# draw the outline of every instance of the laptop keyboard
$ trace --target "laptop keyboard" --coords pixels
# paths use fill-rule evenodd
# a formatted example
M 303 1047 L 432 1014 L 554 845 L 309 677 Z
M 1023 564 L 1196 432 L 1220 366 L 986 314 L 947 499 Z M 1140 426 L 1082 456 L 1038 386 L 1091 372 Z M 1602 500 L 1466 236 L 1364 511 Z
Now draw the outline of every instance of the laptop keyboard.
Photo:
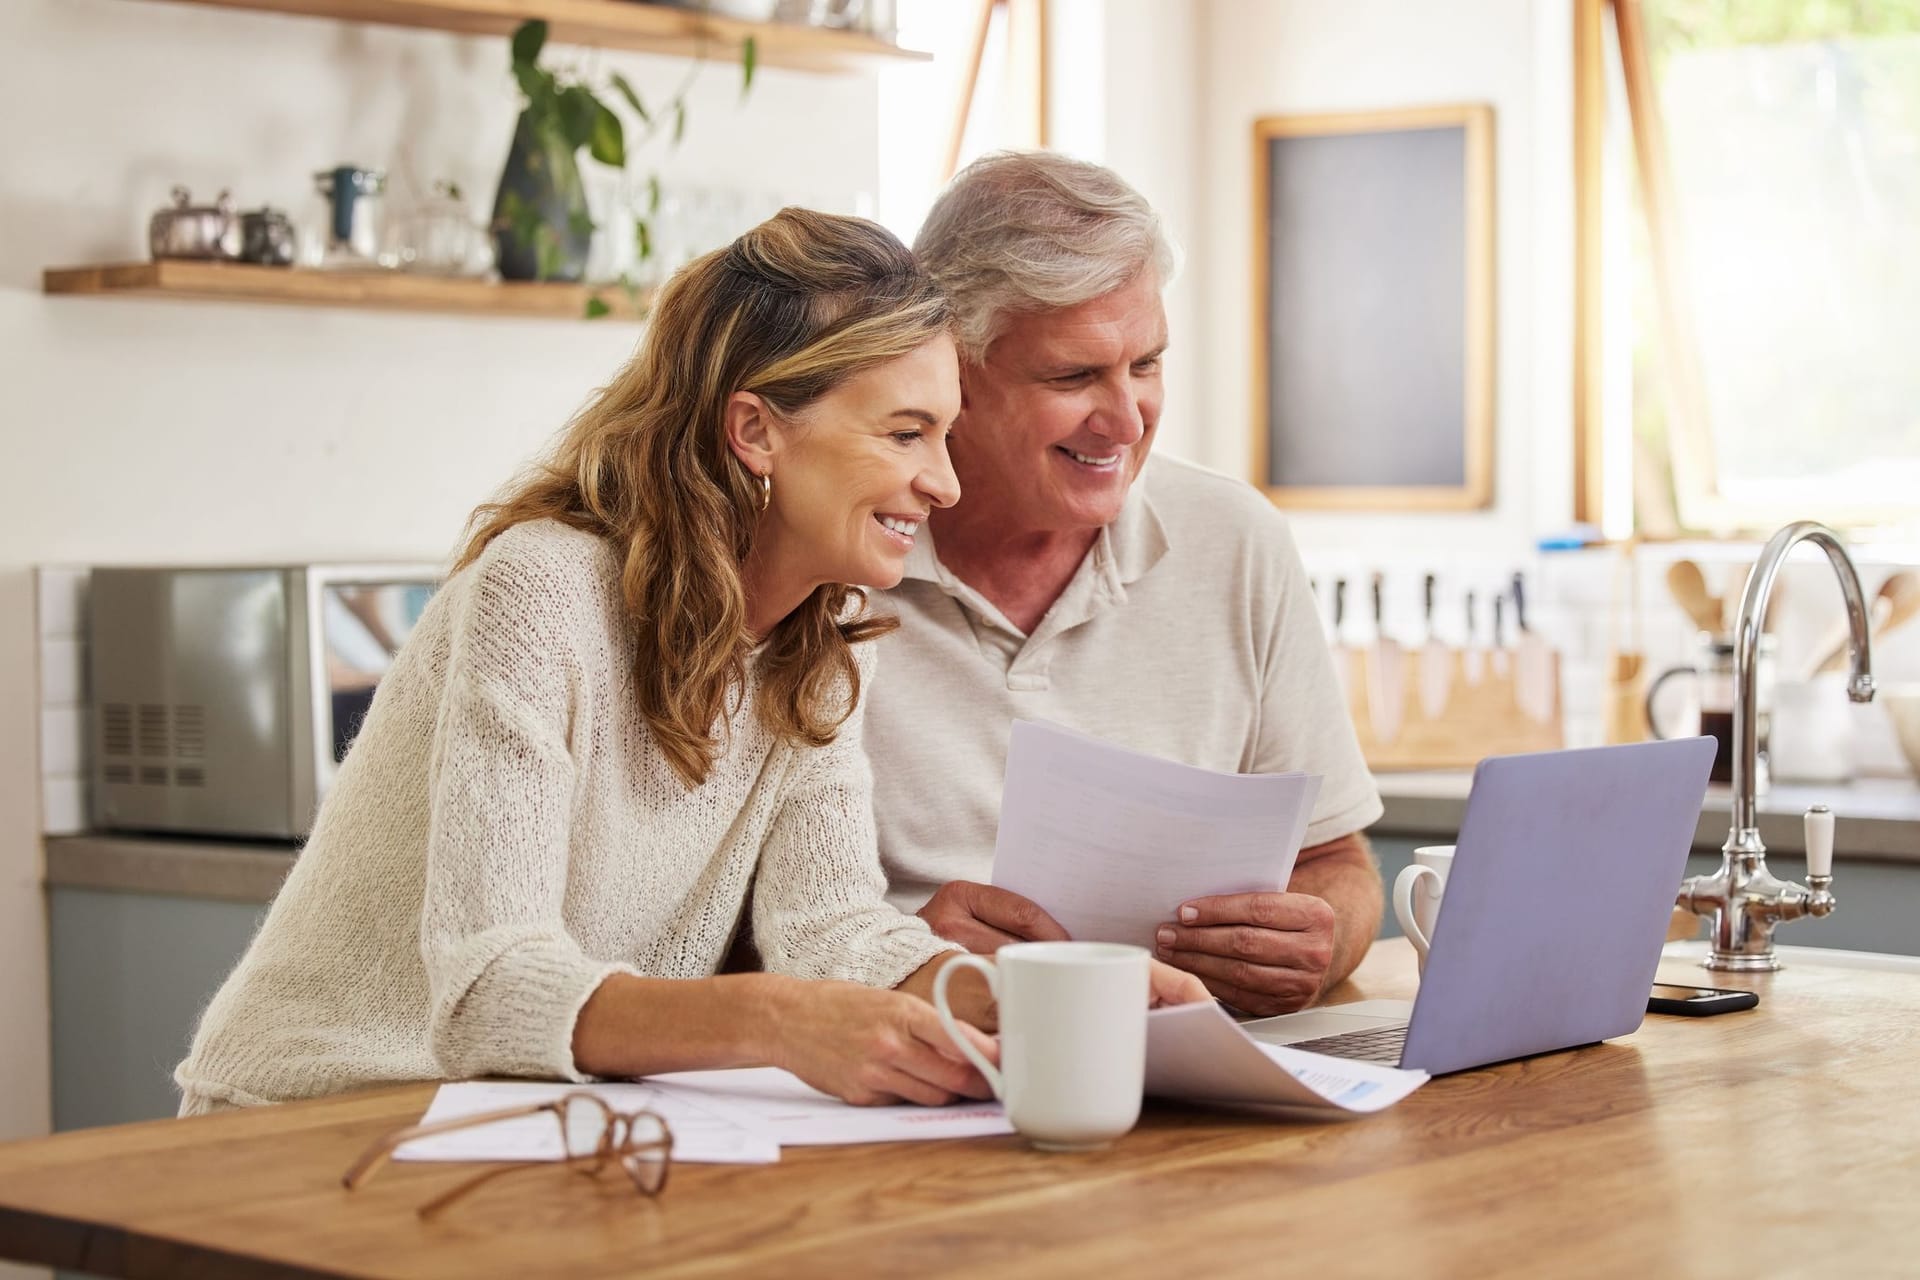
M 1408 1027 L 1406 1023 L 1348 1032 L 1292 1043 L 1288 1047 L 1354 1060 L 1373 1062 L 1391 1066 L 1398 1065 L 1403 1051 Z

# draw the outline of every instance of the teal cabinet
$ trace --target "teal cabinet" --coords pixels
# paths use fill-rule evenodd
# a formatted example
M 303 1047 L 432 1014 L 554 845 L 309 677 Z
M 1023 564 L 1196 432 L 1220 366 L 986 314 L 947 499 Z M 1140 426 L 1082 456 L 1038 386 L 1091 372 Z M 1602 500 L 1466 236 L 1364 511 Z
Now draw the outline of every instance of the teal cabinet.
M 167 1117 L 177 1114 L 178 1098 L 170 1073 L 184 1056 L 199 1013 L 238 960 L 266 913 L 266 905 L 165 895 L 52 886 L 49 891 L 53 1098 L 53 1128 L 62 1130 Z

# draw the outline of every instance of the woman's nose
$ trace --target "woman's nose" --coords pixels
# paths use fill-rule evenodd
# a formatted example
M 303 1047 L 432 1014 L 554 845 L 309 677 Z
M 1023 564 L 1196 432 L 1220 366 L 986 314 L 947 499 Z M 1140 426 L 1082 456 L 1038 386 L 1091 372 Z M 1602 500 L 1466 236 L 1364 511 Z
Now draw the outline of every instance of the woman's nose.
M 960 498 L 960 486 L 946 449 L 942 447 L 938 452 L 938 457 L 916 477 L 915 488 L 933 504 L 942 508 L 952 507 Z

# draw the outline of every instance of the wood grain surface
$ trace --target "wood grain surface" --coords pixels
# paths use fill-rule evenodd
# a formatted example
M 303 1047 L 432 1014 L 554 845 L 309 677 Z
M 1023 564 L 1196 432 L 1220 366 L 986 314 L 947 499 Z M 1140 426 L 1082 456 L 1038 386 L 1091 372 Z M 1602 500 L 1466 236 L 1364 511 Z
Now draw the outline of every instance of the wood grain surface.
M 1911 1099 L 1920 1050 L 1920 976 L 1796 964 L 1774 976 L 1713 975 L 1713 985 L 1748 985 L 1763 993 L 1758 1010 L 1704 1019 L 1654 1016 L 1624 1040 L 1438 1079 L 1389 1112 L 1351 1122 L 1302 1124 L 1154 1103 L 1137 1130 L 1101 1154 L 1036 1154 L 1015 1138 L 788 1150 L 774 1167 L 678 1167 L 659 1201 L 640 1200 L 624 1183 L 542 1168 L 501 1179 L 428 1223 L 413 1208 L 469 1167 L 401 1165 L 351 1195 L 336 1180 L 364 1143 L 423 1111 L 433 1088 L 416 1086 L 234 1114 L 69 1133 L 0 1147 L 0 1255 L 116 1276 L 501 1276 L 1123 1275 L 1850 1276 L 1916 1274 L 1912 1227 L 1920 1221 L 1920 1112 Z M 1411 995 L 1412 953 L 1398 940 L 1380 944 L 1336 999 Z M 1703 970 L 1672 960 L 1663 978 L 1708 986 Z

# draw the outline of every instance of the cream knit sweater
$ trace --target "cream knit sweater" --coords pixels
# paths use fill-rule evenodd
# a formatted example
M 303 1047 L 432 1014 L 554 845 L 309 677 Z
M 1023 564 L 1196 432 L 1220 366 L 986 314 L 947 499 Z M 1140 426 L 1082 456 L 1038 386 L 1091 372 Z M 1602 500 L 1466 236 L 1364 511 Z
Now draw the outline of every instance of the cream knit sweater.
M 712 975 L 731 945 L 751 880 L 754 939 L 769 972 L 891 986 L 951 945 L 884 904 L 858 714 L 829 747 L 815 750 L 774 741 L 753 711 L 759 681 L 751 674 L 709 778 L 691 790 L 670 770 L 636 708 L 618 592 L 618 561 L 606 541 L 549 521 L 511 529 L 437 593 L 385 679 L 298 861 L 243 958 L 209 1005 L 176 1075 L 184 1114 L 326 1094 L 380 1082 L 504 1075 L 579 1080 L 570 1048 L 577 1011 L 610 973 L 690 978 Z M 863 683 L 874 669 L 871 644 L 857 646 Z

